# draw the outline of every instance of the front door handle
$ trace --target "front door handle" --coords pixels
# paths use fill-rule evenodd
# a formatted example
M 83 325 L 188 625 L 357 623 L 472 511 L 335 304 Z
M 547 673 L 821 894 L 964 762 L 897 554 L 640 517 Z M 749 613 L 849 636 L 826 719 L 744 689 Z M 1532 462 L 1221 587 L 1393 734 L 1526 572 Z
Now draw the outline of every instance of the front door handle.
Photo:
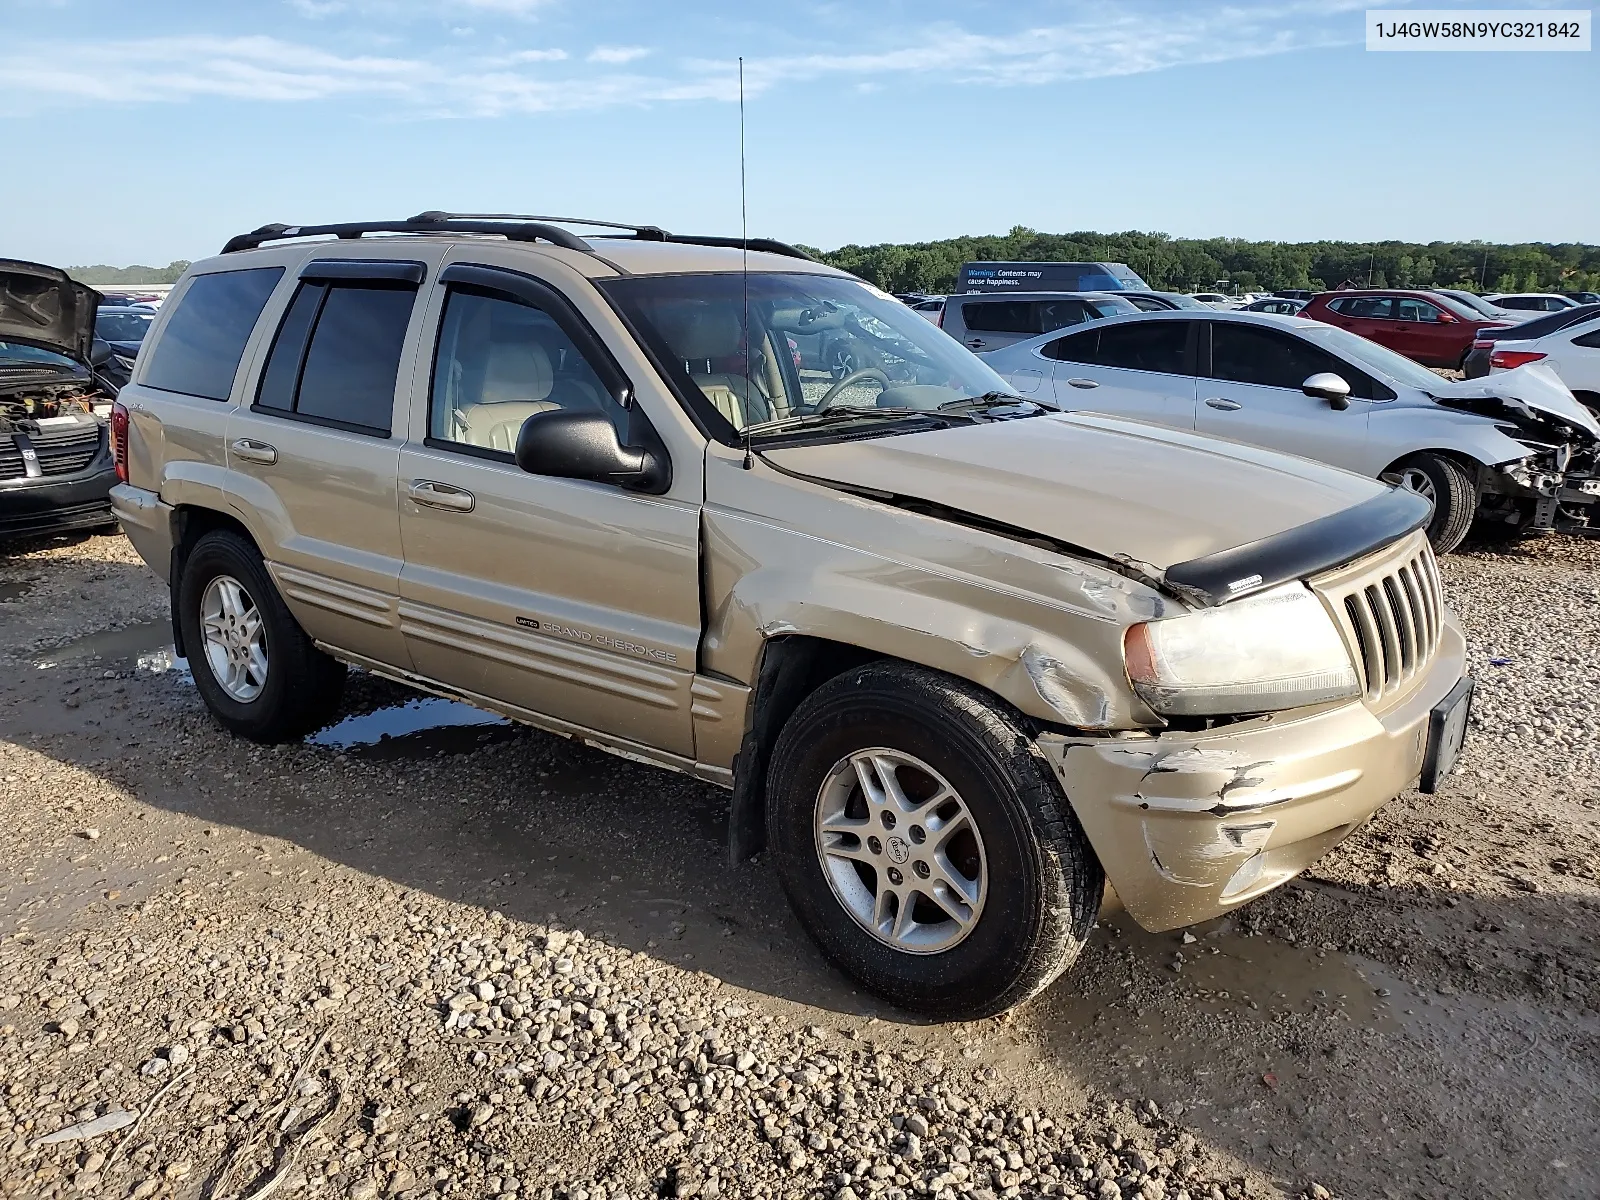
M 1075 388 L 1084 389 L 1091 389 L 1096 388 L 1100 385 L 1096 381 L 1080 377 L 1074 377 L 1066 380 L 1067 384 Z
M 473 494 L 463 489 L 429 480 L 413 480 L 408 489 L 408 496 L 418 504 L 434 508 L 468 513 L 474 509 L 475 501 Z
M 982 348 L 987 343 L 982 339 L 971 339 L 966 342 L 967 347 L 974 350 Z
M 266 465 L 274 464 L 277 460 L 278 453 L 275 447 L 269 444 L 249 438 L 238 438 L 231 443 L 232 452 L 238 457 L 250 462 Z
M 1204 402 L 1207 406 L 1224 411 L 1238 411 L 1244 406 L 1236 401 L 1226 398 L 1218 397 L 1206 398 Z

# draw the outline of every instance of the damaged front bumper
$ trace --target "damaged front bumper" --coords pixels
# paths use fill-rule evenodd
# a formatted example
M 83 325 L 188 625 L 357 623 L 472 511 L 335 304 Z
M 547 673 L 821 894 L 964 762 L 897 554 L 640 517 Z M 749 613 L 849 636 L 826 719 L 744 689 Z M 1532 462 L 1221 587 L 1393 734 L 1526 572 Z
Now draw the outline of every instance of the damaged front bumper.
M 1486 468 L 1480 473 L 1480 517 L 1492 522 L 1501 521 L 1515 525 L 1526 532 L 1553 531 L 1592 536 L 1600 530 L 1600 452 L 1591 446 L 1586 453 L 1576 453 L 1568 446 L 1537 448 L 1537 452 L 1525 458 Z
M 1299 874 L 1369 818 L 1376 809 L 1415 782 L 1422 771 L 1432 710 L 1450 693 L 1465 672 L 1465 644 L 1456 621 L 1448 617 L 1434 659 L 1404 696 L 1378 713 L 1356 702 L 1306 715 L 1278 714 L 1202 732 L 1104 738 L 1043 734 L 1038 739 L 1123 905 L 1140 925 L 1151 931 L 1168 930 L 1216 917 Z

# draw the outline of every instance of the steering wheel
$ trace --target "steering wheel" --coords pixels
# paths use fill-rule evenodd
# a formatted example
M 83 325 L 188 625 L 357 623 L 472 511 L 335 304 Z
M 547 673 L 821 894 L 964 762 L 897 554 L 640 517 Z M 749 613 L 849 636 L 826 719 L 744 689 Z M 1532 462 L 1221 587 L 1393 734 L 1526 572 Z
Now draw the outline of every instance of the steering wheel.
M 852 372 L 835 382 L 819 400 L 812 411 L 819 413 L 826 411 L 838 394 L 848 387 L 869 379 L 874 379 L 880 382 L 883 390 L 888 390 L 892 384 L 885 372 L 875 367 L 866 367 Z

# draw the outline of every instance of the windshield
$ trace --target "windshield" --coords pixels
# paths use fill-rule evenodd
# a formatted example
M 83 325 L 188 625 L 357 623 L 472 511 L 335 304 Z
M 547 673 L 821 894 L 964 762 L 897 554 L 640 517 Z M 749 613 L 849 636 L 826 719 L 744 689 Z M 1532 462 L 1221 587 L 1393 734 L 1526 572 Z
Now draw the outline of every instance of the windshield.
M 1379 375 L 1414 388 L 1430 391 L 1437 390 L 1444 381 L 1439 375 L 1396 352 L 1348 331 L 1320 324 L 1315 328 L 1297 328 L 1299 335 L 1319 344 L 1329 351 L 1350 359 Z
M 909 409 L 930 411 L 950 402 L 1009 390 L 1002 379 L 950 336 L 894 299 L 854 279 L 802 273 L 720 273 L 695 275 L 635 276 L 601 283 L 657 355 L 677 375 L 680 388 L 712 424 L 725 423 L 728 432 L 828 410 L 882 410 L 882 419 L 895 419 Z
M 74 369 L 76 364 L 68 357 L 46 350 L 26 345 L 0 341 L 0 362 L 11 364 L 25 363 L 30 364 L 41 364 L 59 368 Z
M 1499 316 L 1499 311 L 1473 294 L 1455 290 L 1441 291 L 1439 294 L 1468 307 L 1477 315 L 1495 317 Z
M 95 333 L 106 341 L 123 342 L 141 342 L 153 321 L 153 314 L 134 312 L 118 312 L 101 309 L 96 314 Z

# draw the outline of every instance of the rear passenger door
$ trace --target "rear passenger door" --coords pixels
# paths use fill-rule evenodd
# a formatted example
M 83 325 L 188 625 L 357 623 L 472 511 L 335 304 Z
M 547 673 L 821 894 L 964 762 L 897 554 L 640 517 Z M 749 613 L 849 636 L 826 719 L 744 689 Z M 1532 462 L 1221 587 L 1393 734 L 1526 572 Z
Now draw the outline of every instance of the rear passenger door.
M 404 407 L 396 417 L 396 398 L 409 396 L 415 346 L 411 331 L 416 298 L 427 268 L 423 262 L 328 259 L 307 263 L 281 320 L 249 405 L 234 411 L 227 428 L 229 490 L 255 530 L 278 588 L 297 619 L 313 637 L 349 653 L 401 668 L 410 666 L 399 624 L 398 591 L 401 557 L 397 487 L 399 446 L 405 432 Z
M 1067 410 L 1088 410 L 1131 417 L 1181 429 L 1194 429 L 1196 382 L 1193 365 L 1196 321 L 1156 319 L 1094 326 L 1045 345 L 1042 356 L 1053 361 L 1052 383 L 1056 405 Z
M 405 552 L 400 614 L 417 672 L 463 692 L 481 695 L 584 731 L 593 730 L 693 759 L 690 688 L 701 632 L 699 555 L 699 476 L 684 472 L 683 494 L 650 495 L 590 481 L 531 475 L 518 468 L 512 454 L 521 425 L 530 415 L 558 409 L 584 409 L 608 416 L 626 445 L 654 436 L 621 367 L 580 312 L 553 286 L 524 272 L 464 262 L 445 269 L 430 307 L 432 378 L 419 378 L 410 440 L 400 454 L 401 530 Z
M 1199 432 L 1278 450 L 1368 474 L 1374 473 L 1364 456 L 1373 391 L 1371 379 L 1315 345 L 1288 333 L 1247 322 L 1221 320 L 1207 323 L 1210 335 L 1210 368 L 1200 381 L 1196 428 Z M 1306 395 L 1300 388 L 1309 376 L 1323 372 L 1339 374 L 1352 388 L 1349 408 L 1337 410 L 1327 401 Z

